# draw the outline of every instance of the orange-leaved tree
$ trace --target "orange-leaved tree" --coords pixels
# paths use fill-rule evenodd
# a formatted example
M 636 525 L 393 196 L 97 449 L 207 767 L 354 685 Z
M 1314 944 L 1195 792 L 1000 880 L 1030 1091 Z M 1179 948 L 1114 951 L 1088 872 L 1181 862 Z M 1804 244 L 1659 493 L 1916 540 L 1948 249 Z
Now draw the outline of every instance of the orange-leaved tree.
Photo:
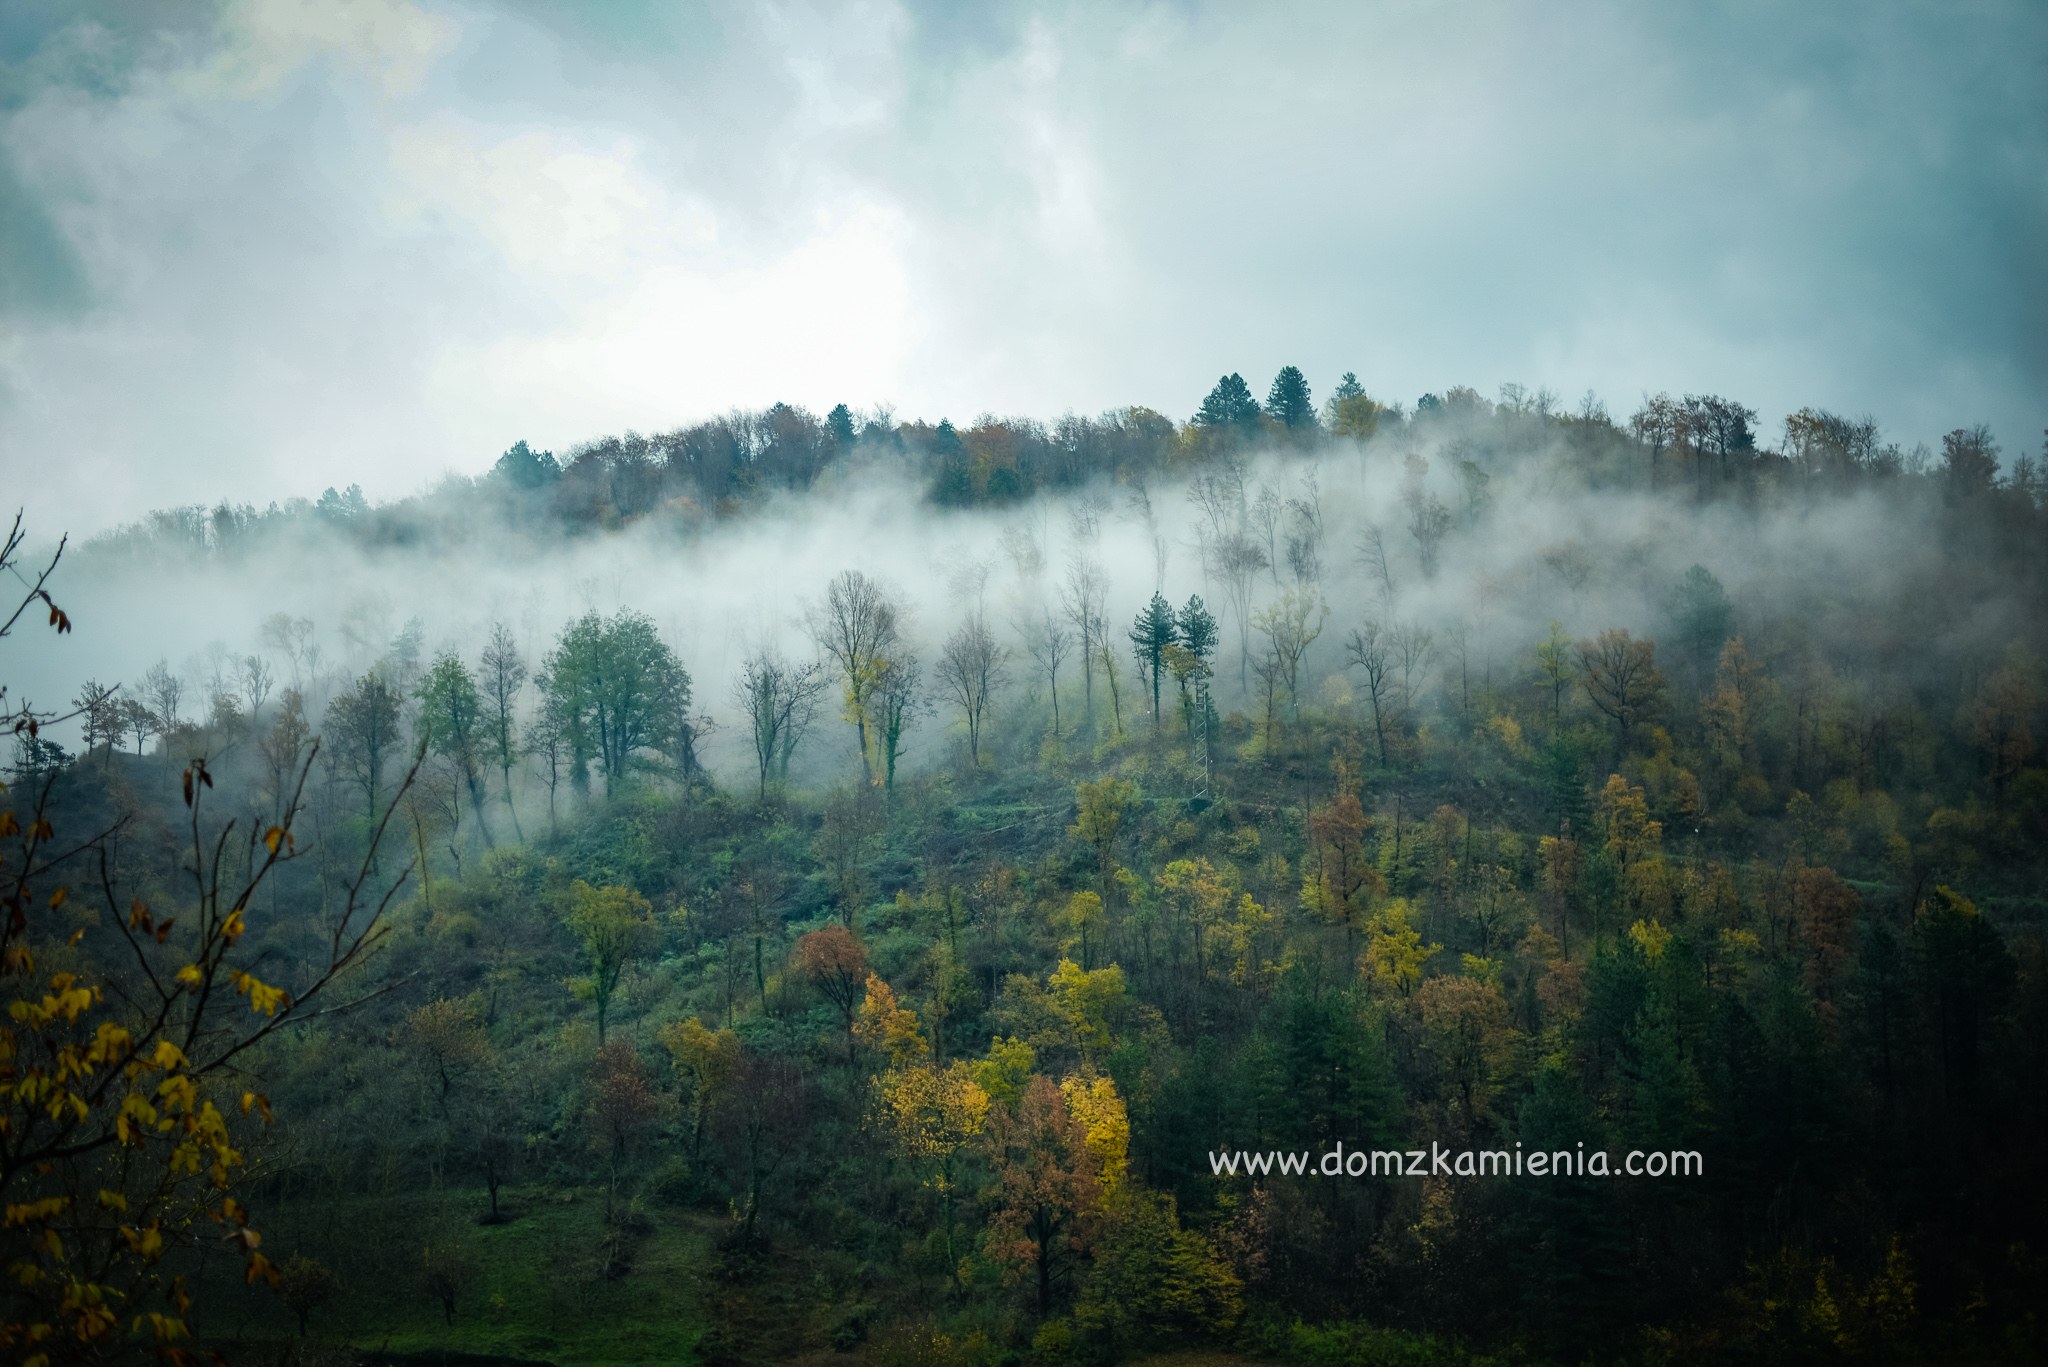
M 1037 1315 L 1048 1315 L 1056 1287 L 1068 1277 L 1075 1261 L 1089 1249 L 1103 1209 L 1102 1156 L 1090 1148 L 1088 1127 L 1072 1113 L 1061 1088 L 1042 1074 L 1031 1078 L 1014 1108 L 996 1108 L 988 1134 L 995 1173 L 989 1252 L 1014 1272 L 1033 1276 Z
M 865 999 L 868 964 L 866 953 L 857 937 L 843 925 L 834 924 L 804 936 L 796 943 L 792 958 L 797 971 L 840 1011 L 845 1027 L 848 1066 L 854 1063 L 854 1023 Z

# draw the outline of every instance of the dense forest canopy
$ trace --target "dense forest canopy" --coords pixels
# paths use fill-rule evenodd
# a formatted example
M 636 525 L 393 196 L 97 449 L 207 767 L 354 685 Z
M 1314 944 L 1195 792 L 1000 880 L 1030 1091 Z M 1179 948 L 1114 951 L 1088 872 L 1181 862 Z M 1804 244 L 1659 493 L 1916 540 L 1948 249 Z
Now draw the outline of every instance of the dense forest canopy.
M 518 442 L 486 473 L 381 506 L 338 479 L 317 501 L 172 509 L 68 551 L 8 633 L 10 907 L 0 1166 L 9 1216 L 8 1351 L 81 1362 L 115 1341 L 273 1353 L 384 1347 L 530 1361 L 767 1361 L 851 1351 L 884 1362 L 1095 1362 L 1198 1346 L 1301 1362 L 1994 1359 L 2042 1352 L 2048 991 L 2043 955 L 2048 498 L 2039 461 L 1975 425 L 1903 451 L 1870 422 L 1802 408 L 1772 434 L 1732 398 L 1655 395 L 1626 417 L 1513 385 L 1384 404 L 1347 373 L 1323 400 L 1290 365 L 1264 391 L 1224 375 L 1184 423 L 1155 412 L 935 423 L 785 406 L 548 453 Z M 1315 1177 L 1218 1169 L 1218 1154 L 1327 1151 L 1697 1152 L 1696 1178 Z M 18 574 L 50 561 L 9 542 Z

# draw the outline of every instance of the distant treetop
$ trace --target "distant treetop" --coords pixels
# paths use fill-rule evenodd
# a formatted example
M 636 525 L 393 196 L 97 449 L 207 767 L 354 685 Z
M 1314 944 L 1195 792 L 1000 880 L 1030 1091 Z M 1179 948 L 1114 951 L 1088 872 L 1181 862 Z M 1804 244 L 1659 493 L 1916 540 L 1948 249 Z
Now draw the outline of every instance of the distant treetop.
M 1318 426 L 1309 386 L 1298 366 L 1286 365 L 1278 372 L 1270 388 L 1265 410 L 1268 416 L 1290 432 L 1312 430 Z
M 533 452 L 526 441 L 522 439 L 504 453 L 495 464 L 493 472 L 497 477 L 521 489 L 539 489 L 560 479 L 561 468 L 551 452 Z
M 1248 386 L 1240 374 L 1234 372 L 1222 377 L 1204 400 L 1193 420 L 1196 425 L 1209 428 L 1257 428 L 1261 410 Z

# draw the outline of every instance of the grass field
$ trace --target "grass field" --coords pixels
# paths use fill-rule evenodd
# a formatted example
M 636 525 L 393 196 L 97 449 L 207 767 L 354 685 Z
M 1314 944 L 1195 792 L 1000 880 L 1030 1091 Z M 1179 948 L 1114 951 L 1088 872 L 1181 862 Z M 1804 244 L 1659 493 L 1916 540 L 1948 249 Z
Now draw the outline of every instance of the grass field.
M 708 1325 L 707 1296 L 713 1281 L 713 1220 L 671 1211 L 656 1212 L 617 1250 L 622 1267 L 605 1276 L 608 1249 L 601 1192 L 509 1192 L 504 1195 L 505 1223 L 480 1225 L 481 1192 L 425 1192 L 404 1200 L 406 1223 L 384 1239 L 362 1237 L 362 1226 L 392 1226 L 393 1201 L 354 1199 L 269 1205 L 265 1210 L 266 1248 L 276 1248 L 280 1263 L 301 1252 L 332 1268 L 340 1285 L 335 1298 L 310 1312 L 306 1342 L 308 1349 L 353 1349 L 366 1360 L 448 1360 L 540 1362 L 576 1367 L 697 1362 L 696 1343 Z M 298 1324 L 275 1296 L 240 1295 L 238 1333 L 246 1344 L 276 1347 L 297 1337 Z M 459 1285 L 452 1321 L 426 1285 L 427 1249 L 437 1249 Z M 369 1249 L 347 1262 L 329 1250 L 349 1247 Z

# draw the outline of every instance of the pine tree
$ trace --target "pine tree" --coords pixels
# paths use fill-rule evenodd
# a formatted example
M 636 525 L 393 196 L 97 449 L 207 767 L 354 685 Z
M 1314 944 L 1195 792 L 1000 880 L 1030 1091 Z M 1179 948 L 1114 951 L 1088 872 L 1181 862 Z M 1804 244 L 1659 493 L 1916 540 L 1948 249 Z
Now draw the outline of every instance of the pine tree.
M 1266 405 L 1266 414 L 1291 432 L 1312 430 L 1318 426 L 1309 386 L 1298 367 L 1289 364 L 1280 370 L 1272 383 Z
M 934 469 L 932 499 L 943 505 L 963 505 L 973 502 L 975 492 L 962 441 L 950 420 L 942 419 L 934 432 L 930 447 Z
M 1195 425 L 1214 429 L 1247 428 L 1256 429 L 1260 416 L 1260 409 L 1247 384 L 1239 374 L 1232 373 L 1221 378 L 1206 398 L 1193 420 Z
M 851 446 L 857 438 L 852 415 L 846 403 L 839 403 L 832 408 L 826 418 L 827 428 L 835 442 L 841 446 Z
M 540 488 L 559 478 L 561 468 L 551 452 L 534 452 L 525 440 L 521 440 L 503 454 L 495 464 L 493 472 L 496 476 L 518 488 L 528 490 Z
M 1192 595 L 1180 612 L 1177 622 L 1177 641 L 1200 660 L 1206 663 L 1214 651 L 1219 639 L 1219 630 L 1216 622 L 1198 595 Z
M 1129 636 L 1141 665 L 1149 672 L 1156 730 L 1161 726 L 1160 709 L 1161 676 L 1165 649 L 1178 642 L 1178 628 L 1174 612 L 1163 595 L 1155 591 L 1150 602 L 1138 615 Z

